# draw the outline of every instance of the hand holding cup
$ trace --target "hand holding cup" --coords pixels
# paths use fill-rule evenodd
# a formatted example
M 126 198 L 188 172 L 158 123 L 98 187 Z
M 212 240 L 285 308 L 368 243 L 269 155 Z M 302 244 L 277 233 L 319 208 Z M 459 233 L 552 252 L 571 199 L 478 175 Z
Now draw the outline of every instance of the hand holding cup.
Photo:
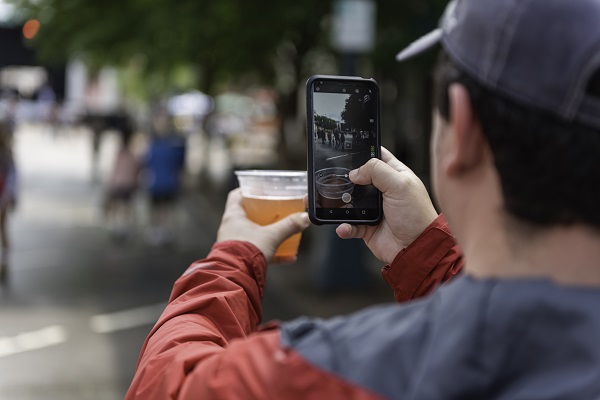
M 307 192 L 306 171 L 256 171 L 235 171 L 241 187 L 230 193 L 220 229 L 218 235 L 218 241 L 231 240 L 240 240 L 247 241 L 257 246 L 263 253 L 268 261 L 279 262 L 288 262 L 295 261 L 301 237 L 301 231 L 310 225 L 302 200 L 303 195 Z

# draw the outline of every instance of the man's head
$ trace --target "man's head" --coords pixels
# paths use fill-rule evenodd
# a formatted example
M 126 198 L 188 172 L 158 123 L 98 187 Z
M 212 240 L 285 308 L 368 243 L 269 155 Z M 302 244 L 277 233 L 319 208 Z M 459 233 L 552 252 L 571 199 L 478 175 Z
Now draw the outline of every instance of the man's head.
M 469 108 L 467 115 L 473 117 L 473 124 L 466 127 L 481 132 L 484 145 L 469 151 L 487 151 L 497 173 L 501 196 L 501 207 L 517 220 L 530 226 L 566 225 L 584 223 L 600 229 L 600 188 L 596 185 L 600 180 L 600 25 L 600 2 L 593 0 L 458 0 L 449 5 L 438 30 L 425 40 L 429 43 L 419 42 L 397 56 L 401 61 L 440 40 L 443 48 L 436 71 L 434 101 L 442 127 L 440 134 L 455 128 L 453 108 Z M 445 167 L 434 162 L 434 175 Z M 446 195 L 443 190 L 439 194 L 443 205 Z M 461 145 L 459 139 L 451 143 Z

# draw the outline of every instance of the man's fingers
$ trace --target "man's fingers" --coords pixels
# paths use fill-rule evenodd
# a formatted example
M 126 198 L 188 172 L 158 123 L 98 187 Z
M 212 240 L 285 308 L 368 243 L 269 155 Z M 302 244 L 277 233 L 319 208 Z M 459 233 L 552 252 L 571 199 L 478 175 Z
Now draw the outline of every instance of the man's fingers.
M 229 208 L 236 205 L 240 205 L 241 206 L 242 193 L 240 188 L 236 188 L 229 192 L 226 202 L 226 208 Z
M 363 225 L 351 225 L 346 223 L 340 225 L 336 228 L 336 232 L 340 238 L 345 239 L 350 239 L 357 238 L 362 239 L 366 235 L 367 227 Z
M 352 182 L 362 185 L 372 184 L 383 193 L 398 188 L 402 178 L 399 172 L 381 160 L 373 158 L 359 168 L 350 172 L 349 176 Z
M 240 214 L 246 215 L 242 205 L 242 193 L 240 188 L 237 188 L 231 191 L 230 191 L 227 198 L 225 212 L 231 216 L 240 216 Z
M 336 228 L 336 232 L 340 238 L 344 239 L 348 239 L 352 238 L 351 233 L 352 235 L 352 229 L 351 225 L 347 224 L 341 224 Z
M 308 208 L 309 204 L 308 206 L 308 194 L 307 194 L 305 195 L 304 195 L 303 199 L 303 203 L 305 208 Z
M 388 149 L 382 146 L 381 147 L 381 158 L 384 162 L 389 163 L 389 161 L 396 158 Z
M 383 161 L 395 170 L 399 172 L 408 171 L 410 171 L 410 167 L 409 169 L 405 164 L 400 161 L 388 150 L 384 147 L 381 147 L 381 156 L 382 161 Z
M 268 229 L 272 232 L 275 237 L 281 238 L 282 241 L 287 238 L 296 233 L 302 232 L 304 230 L 311 224 L 306 212 L 301 212 L 290 215 L 270 225 L 268 225 Z
M 386 148 L 382 147 L 382 159 L 372 158 L 365 164 L 359 168 L 350 172 L 349 176 L 352 182 L 362 185 L 372 184 L 383 193 L 389 192 L 390 190 L 399 189 L 409 176 L 415 175 L 405 164 L 400 161 L 390 152 Z

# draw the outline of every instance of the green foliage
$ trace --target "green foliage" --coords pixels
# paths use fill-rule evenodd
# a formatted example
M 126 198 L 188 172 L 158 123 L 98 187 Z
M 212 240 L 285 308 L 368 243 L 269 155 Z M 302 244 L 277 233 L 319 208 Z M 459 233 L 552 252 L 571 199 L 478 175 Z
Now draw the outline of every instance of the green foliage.
M 318 127 L 329 130 L 332 130 L 337 128 L 337 122 L 334 120 L 328 117 L 320 115 L 315 115 L 315 123 Z
M 294 96 L 295 88 L 308 74 L 319 72 L 306 67 L 307 58 L 323 59 L 325 54 L 333 54 L 329 47 L 329 35 L 331 0 L 264 0 L 260 1 L 244 0 L 91 0 L 7 0 L 17 6 L 26 17 L 38 18 L 43 23 L 34 43 L 42 60 L 53 63 L 63 63 L 74 55 L 83 57 L 92 68 L 107 64 L 129 66 L 137 62 L 135 71 L 143 78 L 159 74 L 167 77 L 185 65 L 194 65 L 197 75 L 195 81 L 206 91 L 213 91 L 219 82 L 247 82 L 276 84 L 283 68 L 287 76 L 288 88 Z M 435 26 L 446 0 L 377 0 L 377 46 L 371 57 L 376 77 L 397 74 L 399 69 L 394 60 L 394 53 L 422 33 Z
M 360 94 L 356 94 L 352 93 L 346 100 L 346 103 L 344 109 L 341 113 L 341 117 L 345 124 L 353 130 L 368 130 L 370 127 L 368 120 L 369 111 L 366 107 L 364 100 L 364 95 Z
M 215 83 L 251 76 L 258 81 L 273 82 L 275 73 L 274 62 L 275 56 L 282 43 L 291 44 L 292 50 L 285 55 L 290 58 L 302 57 L 318 43 L 320 20 L 327 11 L 326 2 L 307 0 L 301 4 L 288 0 L 266 0 L 261 2 L 242 0 L 180 0 L 176 2 L 168 0 L 11 0 L 29 17 L 38 18 L 43 24 L 34 43 L 42 60 L 49 62 L 65 62 L 72 55 L 83 56 L 92 67 L 109 64 L 125 66 L 135 57 L 144 59 L 143 73 L 167 72 L 186 63 L 198 66 L 205 87 L 212 88 Z

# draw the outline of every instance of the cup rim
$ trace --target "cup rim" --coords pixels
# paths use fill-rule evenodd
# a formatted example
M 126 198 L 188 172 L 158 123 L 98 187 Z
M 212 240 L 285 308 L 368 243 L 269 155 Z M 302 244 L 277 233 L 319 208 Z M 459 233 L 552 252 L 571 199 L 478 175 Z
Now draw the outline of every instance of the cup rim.
M 236 170 L 234 172 L 236 176 L 259 177 L 273 177 L 271 176 L 280 177 L 306 177 L 308 171 L 283 170 Z
M 315 175 L 316 174 L 319 172 L 329 170 L 345 170 L 349 172 L 352 170 L 348 168 L 335 166 L 336 167 L 328 167 L 320 169 L 315 171 Z

